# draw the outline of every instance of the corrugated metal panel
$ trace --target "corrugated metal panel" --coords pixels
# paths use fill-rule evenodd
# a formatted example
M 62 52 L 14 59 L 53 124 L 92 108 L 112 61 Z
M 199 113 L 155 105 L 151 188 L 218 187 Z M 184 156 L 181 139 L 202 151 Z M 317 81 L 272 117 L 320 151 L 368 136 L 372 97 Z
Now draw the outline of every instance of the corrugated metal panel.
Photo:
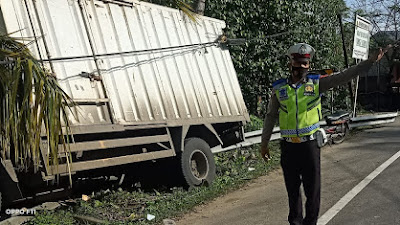
M 104 100 L 93 104 L 87 103 L 76 108 L 79 116 L 76 120 L 72 119 L 75 124 L 118 123 L 118 124 L 167 123 L 171 124 L 212 122 L 245 120 L 248 116 L 232 61 L 228 50 L 216 46 L 181 48 L 172 50 L 120 55 L 99 58 L 96 65 L 95 58 L 52 62 L 52 66 L 64 89 L 75 99 Z M 1 3 L 8 32 L 19 30 L 18 36 L 23 37 L 41 36 L 42 31 L 45 38 L 38 41 L 38 45 L 32 45 L 33 53 L 43 59 L 144 50 L 211 42 L 216 40 L 226 25 L 223 21 L 200 16 L 197 23 L 191 21 L 177 10 L 137 1 L 125 1 L 133 4 L 119 4 L 97 0 L 3 0 Z M 90 73 L 96 72 L 98 67 L 101 71 L 102 81 L 93 81 L 82 76 L 81 72 Z M 109 103 L 103 99 L 109 99 Z
M 0 1 L 7 29 L 9 33 L 20 31 L 12 35 L 21 38 L 38 36 L 37 44 L 32 44 L 31 49 L 35 56 L 40 59 L 48 59 L 61 57 L 91 55 L 87 36 L 79 13 L 79 8 L 76 1 L 57 0 L 45 1 L 17 0 Z M 83 60 L 74 60 L 52 63 L 56 75 L 63 89 L 74 99 L 83 99 L 94 100 L 104 98 L 104 92 L 99 84 L 81 76 L 81 72 L 91 72 L 95 70 L 94 59 L 85 59 Z M 82 104 L 74 108 L 77 118 L 69 117 L 73 124 L 110 123 L 110 117 L 105 107 L 105 104 Z M 46 54 L 45 43 L 48 49 L 50 54 Z M 51 66 L 47 63 L 48 70 L 51 70 Z M 31 38 L 24 42 L 28 43 L 33 39 Z M 39 24 L 41 25 L 43 32 L 42 34 Z

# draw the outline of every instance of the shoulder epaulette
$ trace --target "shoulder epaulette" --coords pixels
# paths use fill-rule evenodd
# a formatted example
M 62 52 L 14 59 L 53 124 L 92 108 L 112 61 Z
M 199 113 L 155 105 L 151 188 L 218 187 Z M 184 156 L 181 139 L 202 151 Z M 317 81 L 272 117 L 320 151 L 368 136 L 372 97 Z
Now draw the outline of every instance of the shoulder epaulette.
M 281 78 L 283 79 L 276 80 L 278 81 L 273 82 L 272 87 L 273 85 L 273 89 L 278 89 L 283 86 L 287 84 L 287 79 Z
M 307 78 L 312 79 L 320 79 L 320 74 L 309 74 L 308 73 Z

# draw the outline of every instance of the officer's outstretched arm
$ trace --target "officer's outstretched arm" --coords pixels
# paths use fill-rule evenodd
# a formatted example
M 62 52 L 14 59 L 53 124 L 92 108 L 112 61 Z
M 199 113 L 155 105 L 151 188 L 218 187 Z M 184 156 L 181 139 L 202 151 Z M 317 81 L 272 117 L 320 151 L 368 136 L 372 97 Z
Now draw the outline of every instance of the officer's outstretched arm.
M 378 61 L 383 58 L 384 53 L 390 48 L 389 46 L 383 50 L 381 49 L 374 54 L 371 54 L 371 55 L 368 60 L 362 62 L 357 65 L 351 67 L 337 74 L 335 74 L 331 76 L 325 77 L 320 80 L 320 92 L 323 92 L 329 90 L 330 88 L 345 84 L 354 78 L 361 74 L 366 73 L 368 72 L 371 67 L 372 67 L 373 63 Z

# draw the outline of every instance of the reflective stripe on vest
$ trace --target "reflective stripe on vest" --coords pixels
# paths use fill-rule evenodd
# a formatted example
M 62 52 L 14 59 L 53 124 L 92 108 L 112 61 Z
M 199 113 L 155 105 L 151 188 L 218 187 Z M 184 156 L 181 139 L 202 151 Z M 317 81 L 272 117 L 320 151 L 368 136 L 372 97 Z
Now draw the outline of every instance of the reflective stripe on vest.
M 321 118 L 321 100 L 319 90 L 319 75 L 307 75 L 307 83 L 301 83 L 296 88 L 289 85 L 286 80 L 280 80 L 274 83 L 273 86 L 280 105 L 279 110 L 279 124 L 282 137 L 298 137 L 311 135 L 319 129 L 319 121 Z
M 311 133 L 309 132 L 319 129 L 320 127 L 319 123 L 315 124 L 314 124 L 308 127 L 302 128 L 298 130 L 299 136 L 305 136 L 301 134 Z M 297 136 L 297 130 L 295 129 L 288 129 L 284 130 L 281 130 L 281 136 L 284 137 L 288 137 Z

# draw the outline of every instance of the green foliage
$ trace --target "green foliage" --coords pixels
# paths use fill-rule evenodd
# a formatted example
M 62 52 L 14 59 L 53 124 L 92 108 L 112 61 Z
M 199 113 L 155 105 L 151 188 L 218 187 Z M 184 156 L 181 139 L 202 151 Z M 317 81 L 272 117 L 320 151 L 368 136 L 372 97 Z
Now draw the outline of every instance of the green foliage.
M 263 119 L 260 118 L 254 115 L 250 115 L 250 122 L 246 124 L 245 128 L 245 132 L 248 132 L 262 129 L 263 127 Z
M 322 106 L 323 118 L 327 115 L 331 114 L 330 111 L 332 106 L 331 101 L 331 95 L 333 94 L 334 99 L 333 104 L 333 110 L 334 112 L 344 110 L 351 111 L 351 99 L 348 97 L 350 96 L 349 92 L 348 85 L 342 85 L 344 86 L 340 86 L 333 89 L 333 93 L 332 91 L 328 91 L 324 93 L 323 94 L 321 100 L 322 98 Z
M 335 67 L 339 69 L 343 67 L 343 61 L 337 14 L 343 12 L 346 8 L 343 0 L 334 0 L 324 1 L 320 0 L 288 1 L 277 0 L 269 1 L 264 0 L 234 1 L 216 0 L 207 2 L 206 15 L 224 20 L 227 22 L 226 33 L 229 38 L 244 38 L 248 41 L 242 46 L 231 46 L 231 52 L 246 103 L 250 113 L 256 113 L 258 96 L 267 96 L 270 91 L 271 83 L 275 80 L 287 76 L 287 60 L 285 53 L 289 46 L 298 42 L 305 42 L 310 44 L 317 50 L 313 63 L 313 67 L 319 69 Z M 272 38 L 265 38 L 269 35 L 288 31 L 292 33 Z
M 179 5 L 182 3 L 191 3 L 191 1 L 183 0 L 185 1 L 169 0 L 146 0 L 146 2 L 150 2 L 151 3 L 165 6 L 175 8 L 179 8 Z
M 52 224 L 65 225 L 72 225 L 76 224 L 76 220 L 72 217 L 72 213 L 66 210 L 58 210 L 60 211 L 52 212 L 48 211 L 44 211 L 40 213 L 31 221 L 27 224 L 38 225 L 48 225 Z
M 187 15 L 191 20 L 195 21 L 197 18 L 196 19 L 197 14 L 195 13 L 193 8 L 191 4 L 194 2 L 191 0 L 166 0 L 168 1 L 162 0 L 145 0 L 145 1 L 156 4 L 165 6 L 179 9 Z

